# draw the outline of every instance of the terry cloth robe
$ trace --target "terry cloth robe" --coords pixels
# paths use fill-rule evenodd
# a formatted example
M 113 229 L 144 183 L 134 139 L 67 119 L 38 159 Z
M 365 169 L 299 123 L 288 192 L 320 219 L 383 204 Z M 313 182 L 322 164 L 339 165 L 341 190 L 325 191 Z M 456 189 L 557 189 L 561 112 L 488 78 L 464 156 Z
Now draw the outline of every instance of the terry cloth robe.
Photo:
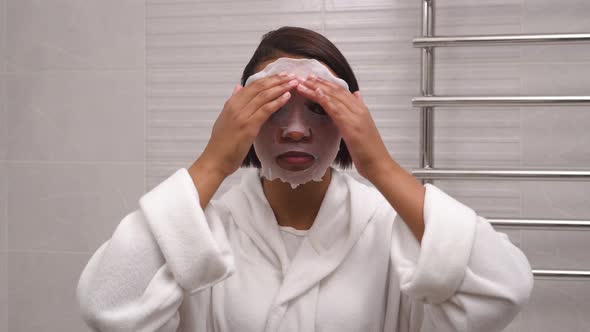
M 248 169 L 239 184 L 201 210 L 197 190 L 186 168 L 181 168 L 139 199 L 139 208 L 124 217 L 109 240 L 97 249 L 80 276 L 77 293 L 83 319 L 96 331 L 209 331 L 264 332 L 277 331 L 301 332 L 438 331 L 499 331 L 512 320 L 529 298 L 533 283 L 531 268 L 524 254 L 511 243 L 506 235 L 495 231 L 486 220 L 433 185 L 426 184 L 424 211 L 425 231 L 420 244 L 403 221 L 379 192 L 334 169 L 332 179 L 314 223 L 301 242 L 291 261 L 288 256 L 276 219 L 264 195 L 257 169 Z

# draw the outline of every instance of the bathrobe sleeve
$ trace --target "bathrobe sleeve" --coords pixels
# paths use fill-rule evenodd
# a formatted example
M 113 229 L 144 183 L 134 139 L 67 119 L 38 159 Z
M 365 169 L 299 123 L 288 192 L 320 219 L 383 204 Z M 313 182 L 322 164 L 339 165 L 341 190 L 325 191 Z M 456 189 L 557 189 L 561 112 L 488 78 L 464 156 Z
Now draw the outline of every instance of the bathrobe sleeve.
M 432 184 L 425 184 L 426 190 L 424 208 L 425 231 L 421 244 L 399 216 L 395 216 L 391 253 L 391 262 L 396 272 L 395 281 L 400 283 L 401 297 L 399 309 L 398 328 L 400 332 L 411 331 L 421 332 L 440 331 L 499 331 L 509 324 L 528 300 L 533 287 L 533 278 L 531 268 L 525 255 L 511 243 L 506 234 L 495 231 L 486 219 L 477 215 L 475 211 L 451 197 Z
M 200 208 L 198 193 L 187 170 L 183 167 L 139 199 L 140 208 L 124 217 L 109 240 L 102 244 L 88 262 L 79 279 L 77 290 L 77 297 L 83 318 L 94 331 L 171 331 L 176 331 L 180 323 L 179 308 L 185 296 L 201 291 L 230 276 L 234 270 L 233 257 L 223 225 L 213 206 L 209 205 L 205 212 Z M 206 331 L 204 320 L 197 330 Z M 210 308 L 201 308 L 206 314 Z

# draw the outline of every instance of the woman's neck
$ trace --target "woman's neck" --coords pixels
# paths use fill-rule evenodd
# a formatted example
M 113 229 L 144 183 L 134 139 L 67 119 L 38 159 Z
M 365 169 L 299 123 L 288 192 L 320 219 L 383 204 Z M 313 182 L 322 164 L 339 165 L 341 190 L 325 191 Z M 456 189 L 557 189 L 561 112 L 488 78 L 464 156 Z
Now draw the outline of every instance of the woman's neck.
M 316 217 L 331 180 L 332 171 L 329 167 L 323 177 L 321 182 L 311 181 L 307 183 L 300 185 L 296 188 L 292 189 L 290 184 L 285 183 L 278 179 L 271 181 L 263 178 L 263 191 L 274 213 L 279 225 L 284 226 L 289 226 L 301 230 L 305 230 L 311 228 Z

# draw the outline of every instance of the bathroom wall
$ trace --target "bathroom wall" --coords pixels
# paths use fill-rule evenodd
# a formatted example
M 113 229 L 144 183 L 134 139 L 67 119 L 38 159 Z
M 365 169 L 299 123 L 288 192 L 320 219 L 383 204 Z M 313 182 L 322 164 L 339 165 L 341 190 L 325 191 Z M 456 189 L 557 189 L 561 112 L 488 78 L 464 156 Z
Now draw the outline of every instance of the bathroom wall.
M 93 252 L 108 238 L 124 214 L 134 208 L 145 187 L 145 2 L 141 0 L 113 0 L 91 1 L 61 0 L 42 1 L 22 0 L 0 0 L 2 37 L 1 68 L 0 77 L 3 83 L 0 150 L 1 220 L 0 254 L 1 288 L 0 331 L 20 332 L 41 331 L 89 331 L 80 317 L 75 299 L 75 289 L 80 273 Z
M 251 0 L 243 1 L 106 0 L 98 1 L 55 0 L 51 1 L 0 0 L 0 331 L 87 331 L 75 303 L 75 288 L 79 275 L 93 252 L 108 239 L 123 216 L 137 208 L 137 199 L 180 167 L 189 167 L 205 146 L 213 123 L 264 32 L 285 25 L 299 25 L 322 33 L 335 42 L 354 67 L 362 92 L 393 158 L 408 169 L 418 166 L 419 111 L 410 106 L 410 98 L 419 93 L 419 50 L 412 48 L 411 39 L 420 33 L 420 1 Z M 589 107 L 436 109 L 435 114 L 435 165 L 441 167 L 524 167 L 587 169 L 590 163 Z M 486 47 L 437 49 L 435 92 L 441 94 L 587 94 L 590 78 L 590 45 Z M 590 32 L 590 4 L 580 0 L 480 0 L 436 0 L 436 34 L 479 34 L 564 32 Z M 438 185 L 485 217 L 590 218 L 588 182 L 438 181 Z M 590 300 L 589 281 L 537 279 L 531 302 L 506 331 L 590 331 L 590 320 L 586 313 Z M 589 232 L 573 231 L 501 229 L 527 254 L 534 268 L 590 269 Z M 238 181 L 240 172 L 225 181 L 220 193 Z

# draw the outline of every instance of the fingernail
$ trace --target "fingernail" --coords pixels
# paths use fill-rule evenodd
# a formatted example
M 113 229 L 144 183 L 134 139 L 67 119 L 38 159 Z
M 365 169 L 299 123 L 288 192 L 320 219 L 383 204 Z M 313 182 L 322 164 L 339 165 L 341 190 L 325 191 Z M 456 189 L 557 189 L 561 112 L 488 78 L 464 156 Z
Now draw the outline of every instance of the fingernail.
M 281 97 L 284 99 L 286 99 L 290 98 L 291 94 L 289 92 L 285 92 Z
M 287 76 L 287 72 L 283 71 L 284 72 L 281 72 L 277 75 L 282 76 Z
M 302 84 L 300 84 L 299 86 L 298 84 L 298 89 L 302 91 L 308 91 L 309 89 Z
M 290 73 L 289 72 L 288 77 L 292 78 L 296 76 L 294 73 Z
M 290 81 L 289 82 L 288 84 L 292 86 L 295 86 L 299 84 L 299 81 L 295 79 Z
M 317 76 L 312 73 L 309 75 L 309 79 L 314 80 L 318 79 L 317 78 Z

